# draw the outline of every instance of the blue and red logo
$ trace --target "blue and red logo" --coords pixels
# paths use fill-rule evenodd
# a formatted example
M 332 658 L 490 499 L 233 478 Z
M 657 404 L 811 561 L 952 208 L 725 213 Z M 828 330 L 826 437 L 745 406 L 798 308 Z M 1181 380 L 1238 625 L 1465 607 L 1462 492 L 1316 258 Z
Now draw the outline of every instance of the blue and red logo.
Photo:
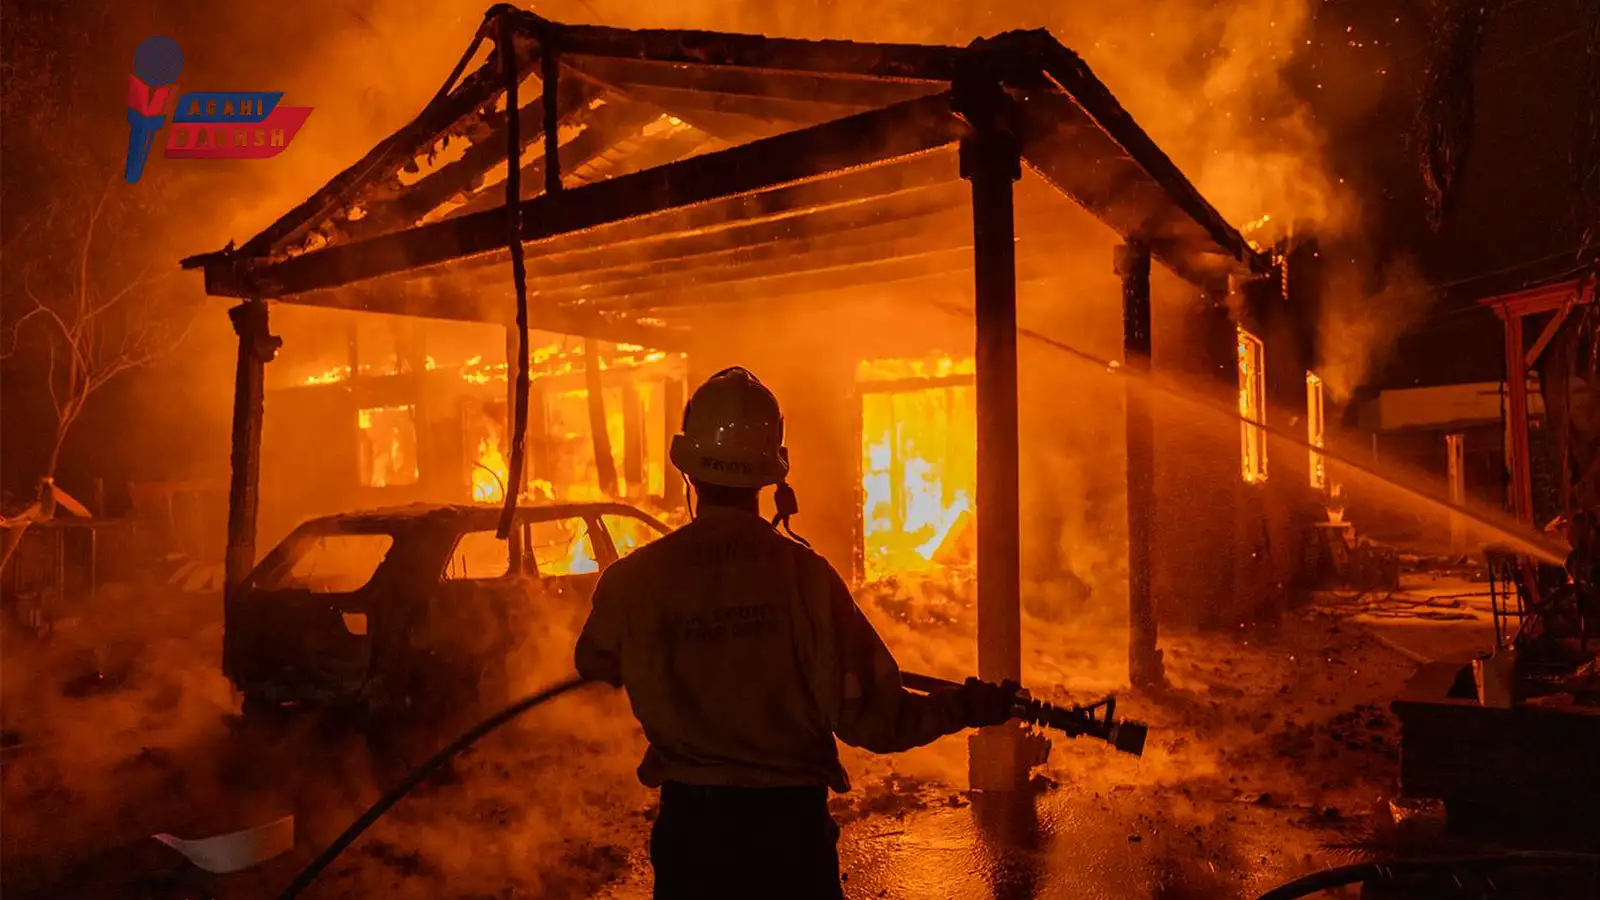
M 179 45 L 170 38 L 158 36 L 146 39 L 136 51 L 134 73 L 130 78 L 127 98 L 130 129 L 125 175 L 127 183 L 139 182 L 155 138 L 171 113 L 173 119 L 164 154 L 169 158 L 202 159 L 268 159 L 281 153 L 295 137 L 314 108 L 280 106 L 282 92 L 223 91 L 186 93 L 174 101 L 177 80 L 184 63 Z

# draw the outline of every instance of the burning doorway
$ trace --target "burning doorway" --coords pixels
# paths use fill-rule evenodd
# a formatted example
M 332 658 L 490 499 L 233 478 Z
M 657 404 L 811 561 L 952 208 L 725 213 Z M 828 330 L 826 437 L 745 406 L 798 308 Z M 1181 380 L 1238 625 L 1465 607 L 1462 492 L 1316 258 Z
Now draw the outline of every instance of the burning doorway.
M 972 562 L 976 468 L 976 396 L 973 359 L 944 357 L 867 361 L 858 366 L 857 379 L 861 405 L 861 571 L 866 581 Z

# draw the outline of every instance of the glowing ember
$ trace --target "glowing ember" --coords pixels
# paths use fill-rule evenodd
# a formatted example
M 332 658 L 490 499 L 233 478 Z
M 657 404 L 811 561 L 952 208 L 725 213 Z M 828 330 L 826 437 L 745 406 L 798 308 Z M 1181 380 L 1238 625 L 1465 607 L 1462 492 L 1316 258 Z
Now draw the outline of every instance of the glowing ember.
M 863 552 L 867 578 L 934 569 L 957 555 L 953 546 L 969 534 L 971 521 L 976 472 L 975 447 L 975 390 L 971 384 L 972 360 L 943 357 L 930 360 L 886 360 L 864 363 L 857 369 L 862 392 Z

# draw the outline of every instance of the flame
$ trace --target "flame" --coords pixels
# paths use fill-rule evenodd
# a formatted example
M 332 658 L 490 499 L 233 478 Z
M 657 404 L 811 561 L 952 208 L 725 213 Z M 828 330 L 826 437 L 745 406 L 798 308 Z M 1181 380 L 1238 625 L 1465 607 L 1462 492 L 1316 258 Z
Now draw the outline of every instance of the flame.
M 586 531 L 572 542 L 572 551 L 566 563 L 566 571 L 558 574 L 587 574 L 597 572 L 599 568 L 592 549 L 592 541 Z
M 583 346 L 579 343 L 557 341 L 530 348 L 530 381 L 582 372 Z M 431 355 L 425 357 L 424 370 L 430 372 L 455 369 L 462 380 L 470 384 L 487 384 L 493 381 L 506 382 L 512 376 L 504 360 L 488 362 L 483 354 L 477 354 L 456 366 L 441 363 Z M 599 359 L 599 367 L 605 371 L 617 369 L 636 369 L 674 359 L 680 362 L 687 359 L 687 353 L 672 354 L 635 344 L 616 344 L 614 353 Z M 351 380 L 352 370 L 350 364 L 341 364 L 304 378 L 302 384 L 309 386 L 334 384 Z M 373 366 L 362 364 L 359 374 L 363 376 L 399 374 L 394 372 L 378 372 Z
M 926 359 L 875 360 L 858 366 L 858 381 L 862 383 L 863 493 L 863 555 L 868 579 L 934 569 L 959 556 L 955 550 L 971 527 L 976 474 L 975 451 L 975 390 L 970 381 L 974 360 L 945 357 Z M 874 390 L 872 382 L 911 382 Z
M 358 427 L 365 437 L 371 452 L 363 449 L 362 469 L 363 483 L 370 487 L 401 486 L 415 484 L 420 476 L 418 462 L 413 451 L 416 445 L 411 406 L 401 406 L 358 409 Z M 409 440 L 401 440 L 404 434 Z
M 500 447 L 500 430 L 491 426 L 490 433 L 479 441 L 475 463 L 471 475 L 473 500 L 480 502 L 501 502 L 505 496 L 504 486 L 509 480 L 509 467 Z
M 304 380 L 304 385 L 315 385 L 332 384 L 347 380 L 350 376 L 351 368 L 348 364 L 331 368 L 322 373 L 310 376 Z
M 1325 456 L 1319 451 L 1325 446 L 1325 424 L 1324 403 L 1325 391 L 1322 379 L 1315 372 L 1308 371 L 1306 375 L 1307 395 L 1307 442 L 1312 447 L 1309 451 L 1309 484 L 1311 488 L 1320 490 L 1327 487 L 1327 477 Z
M 1259 338 L 1240 328 L 1237 333 L 1239 413 L 1246 421 L 1241 421 L 1241 458 L 1242 476 L 1245 482 L 1253 484 L 1266 481 L 1267 476 L 1267 457 L 1266 436 L 1263 426 L 1251 423 L 1264 421 L 1265 401 L 1264 344 Z

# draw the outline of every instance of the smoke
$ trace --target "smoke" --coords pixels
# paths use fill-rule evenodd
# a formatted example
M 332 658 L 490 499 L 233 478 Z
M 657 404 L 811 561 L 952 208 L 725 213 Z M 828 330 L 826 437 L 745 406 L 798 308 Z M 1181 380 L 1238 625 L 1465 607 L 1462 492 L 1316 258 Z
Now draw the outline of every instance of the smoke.
M 244 720 L 218 665 L 221 632 L 213 598 L 183 598 L 127 588 L 108 590 L 74 622 L 62 622 L 50 643 L 27 642 L 9 628 L 4 662 L 4 855 L 8 888 L 23 897 L 161 896 L 155 885 L 188 865 L 146 837 L 163 831 L 194 839 L 249 827 L 294 813 L 298 849 L 288 857 L 228 879 L 241 896 L 270 896 L 403 773 L 453 735 L 447 733 L 374 743 L 338 720 L 302 711 L 267 721 Z M 629 866 L 627 849 L 641 845 L 648 797 L 632 772 L 644 745 L 621 692 L 591 688 L 543 706 L 486 739 L 455 763 L 451 778 L 419 788 L 367 833 L 324 877 L 348 897 L 388 892 L 397 873 L 409 874 L 398 897 L 497 895 L 508 884 L 540 896 L 582 898 Z M 518 668 L 514 694 L 531 693 L 570 674 L 572 647 L 581 615 L 547 615 L 510 656 Z
M 1347 403 L 1354 391 L 1378 374 L 1389 359 L 1401 335 L 1425 316 L 1433 295 L 1413 259 L 1400 256 L 1380 272 L 1376 285 L 1365 284 L 1361 271 L 1354 263 L 1334 267 L 1324 290 L 1322 317 L 1318 327 L 1319 347 L 1318 370 L 1335 404 Z

